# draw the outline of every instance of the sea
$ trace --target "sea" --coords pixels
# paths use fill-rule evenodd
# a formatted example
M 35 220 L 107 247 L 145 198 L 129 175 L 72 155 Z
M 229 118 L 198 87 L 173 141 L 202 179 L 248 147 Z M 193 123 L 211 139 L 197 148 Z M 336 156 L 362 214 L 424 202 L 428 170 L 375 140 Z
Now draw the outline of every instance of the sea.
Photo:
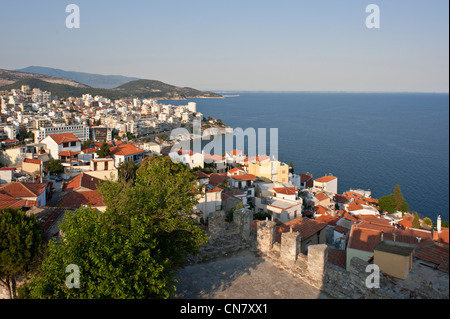
M 234 92 L 229 94 L 221 93 L 226 97 L 221 99 L 195 99 L 172 101 L 159 101 L 166 104 L 183 105 L 191 101 L 197 103 L 197 111 L 203 113 L 204 117 L 220 118 L 228 127 L 245 129 L 250 128 L 265 128 L 267 143 L 266 152 L 269 156 L 270 128 L 278 128 L 278 159 L 288 164 L 293 163 L 295 173 L 310 173 L 317 178 L 331 173 L 338 178 L 338 192 L 342 193 L 350 189 L 361 189 L 370 190 L 374 199 L 393 193 L 395 185 L 399 184 L 403 195 L 411 211 L 417 211 L 421 217 L 429 217 L 435 222 L 439 214 L 443 220 L 449 220 L 449 93 L 332 93 L 302 92 L 288 93 Z

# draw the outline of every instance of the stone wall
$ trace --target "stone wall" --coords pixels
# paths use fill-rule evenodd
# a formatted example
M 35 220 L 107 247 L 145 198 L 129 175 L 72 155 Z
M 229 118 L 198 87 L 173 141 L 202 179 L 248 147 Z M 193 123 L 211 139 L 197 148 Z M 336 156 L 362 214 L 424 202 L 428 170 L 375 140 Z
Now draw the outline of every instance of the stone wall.
M 187 261 L 191 264 L 208 261 L 223 256 L 227 256 L 244 249 L 252 249 L 256 251 L 255 245 L 254 232 L 252 231 L 253 215 L 253 211 L 243 208 L 233 212 L 233 222 L 228 223 L 225 219 L 225 211 L 220 211 L 216 212 L 208 218 L 208 232 L 209 238 L 208 243 L 200 247 L 200 253 L 196 256 L 190 256 Z
M 370 281 L 371 269 L 367 267 L 369 263 L 354 256 L 350 262 L 349 272 L 328 262 L 328 245 L 322 244 L 309 246 L 307 256 L 300 252 L 300 233 L 291 231 L 281 235 L 281 244 L 275 243 L 275 232 L 276 224 L 272 221 L 257 221 L 256 247 L 264 257 L 269 259 L 279 267 L 285 270 L 295 277 L 305 280 L 311 285 L 318 288 L 331 297 L 345 299 L 391 299 L 428 298 L 433 299 L 442 298 L 449 299 L 448 284 L 448 274 L 442 272 L 438 274 L 438 279 L 431 283 L 429 276 L 419 275 L 420 265 L 412 266 L 415 274 L 409 274 L 410 280 L 405 281 L 388 276 L 380 272 L 379 288 L 368 288 L 366 281 Z

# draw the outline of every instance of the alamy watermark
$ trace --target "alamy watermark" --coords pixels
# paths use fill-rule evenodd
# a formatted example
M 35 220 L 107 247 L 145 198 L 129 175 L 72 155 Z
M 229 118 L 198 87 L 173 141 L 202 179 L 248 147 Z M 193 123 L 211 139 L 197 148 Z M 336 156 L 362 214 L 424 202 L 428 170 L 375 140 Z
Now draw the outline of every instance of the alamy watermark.
M 65 24 L 68 29 L 72 29 L 74 28 L 79 29 L 80 27 L 80 9 L 78 5 L 74 4 L 70 4 L 66 6 L 66 10 L 65 11 L 70 14 L 66 17 Z
M 65 268 L 66 273 L 70 273 L 66 278 L 65 285 L 66 283 L 66 287 L 70 289 L 75 288 L 80 288 L 80 271 L 78 266 L 74 264 L 70 264 Z
M 374 28 L 379 29 L 380 27 L 380 9 L 378 5 L 374 4 L 369 4 L 366 8 L 366 13 L 370 13 L 366 18 L 366 19 L 365 23 L 367 28 L 371 29 Z

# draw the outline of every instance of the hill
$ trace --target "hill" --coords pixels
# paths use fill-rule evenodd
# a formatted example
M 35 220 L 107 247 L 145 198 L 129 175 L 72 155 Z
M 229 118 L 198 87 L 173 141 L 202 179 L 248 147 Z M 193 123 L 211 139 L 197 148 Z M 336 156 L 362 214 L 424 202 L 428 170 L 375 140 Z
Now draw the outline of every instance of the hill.
M 0 91 L 9 91 L 12 89 L 19 89 L 23 85 L 28 85 L 32 88 L 39 88 L 43 90 L 49 91 L 60 98 L 75 97 L 79 97 L 84 94 L 99 95 L 112 99 L 127 98 L 135 98 L 172 99 L 203 98 L 219 98 L 223 96 L 215 93 L 201 91 L 190 88 L 183 88 L 167 84 L 159 81 L 151 80 L 138 80 L 129 82 L 114 89 L 106 89 L 90 87 L 70 80 L 70 84 L 61 84 L 69 80 L 56 78 L 52 77 L 50 82 L 38 75 L 34 78 L 29 76 L 23 77 L 16 81 L 12 81 L 15 77 L 11 76 L 20 72 L 0 70 L 0 83 L 9 82 L 7 85 L 0 86 Z M 3 79 L 2 74 L 6 76 Z M 7 71 L 2 73 L 1 71 Z
M 30 73 L 15 71 L 0 69 L 0 87 L 3 86 L 14 83 L 21 80 L 32 79 L 36 79 L 56 84 L 62 84 L 75 87 L 83 88 L 87 88 L 88 86 L 70 79 L 60 78 L 52 76 Z
M 71 71 L 67 71 L 53 68 L 37 66 L 30 66 L 26 68 L 15 70 L 21 72 L 25 72 L 68 79 L 84 84 L 91 87 L 109 89 L 115 88 L 121 85 L 131 81 L 138 80 L 138 78 L 133 77 L 129 77 L 118 75 L 103 75 L 90 73 Z
M 161 97 L 164 99 L 173 99 L 196 98 L 218 98 L 223 96 L 212 92 L 202 91 L 187 87 L 179 87 L 167 84 L 160 81 L 154 80 L 135 80 L 122 85 L 112 90 L 116 92 L 120 92 L 125 95 L 139 96 L 148 98 Z

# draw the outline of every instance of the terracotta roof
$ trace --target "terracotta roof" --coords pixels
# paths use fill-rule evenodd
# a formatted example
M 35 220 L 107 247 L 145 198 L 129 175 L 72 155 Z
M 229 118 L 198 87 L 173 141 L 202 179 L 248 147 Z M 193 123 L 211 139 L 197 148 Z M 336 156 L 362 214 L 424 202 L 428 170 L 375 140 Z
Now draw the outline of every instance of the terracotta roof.
M 143 150 L 131 144 L 120 144 L 120 145 L 110 148 L 111 153 L 112 155 L 127 156 L 139 153 L 144 152 Z
M 449 272 L 449 246 L 444 244 L 438 244 L 430 240 L 421 241 L 418 245 L 415 251 L 415 257 L 432 263 L 436 264 L 437 268 L 442 271 Z
M 228 176 L 224 173 L 214 173 L 209 175 L 209 183 L 212 185 L 216 186 L 219 184 L 220 184 L 226 180 L 228 180 Z
M 258 162 L 267 161 L 265 160 L 270 160 L 270 157 L 266 155 L 258 155 L 260 156 L 255 156 L 248 159 L 249 162 L 257 161 Z
M 347 211 L 353 211 L 362 210 L 364 207 L 362 205 L 354 203 L 355 202 L 352 202 L 347 205 Z
M 197 179 L 209 178 L 209 176 L 205 173 L 201 171 L 197 171 L 196 173 L 197 177 Z
M 239 180 L 256 180 L 256 176 L 252 174 L 245 174 L 241 175 L 235 175 L 231 176 L 232 179 Z
M 277 242 L 281 242 L 281 233 L 289 232 L 291 227 L 295 232 L 299 232 L 300 236 L 303 240 L 308 238 L 312 236 L 320 231 L 328 225 L 325 223 L 321 223 L 311 219 L 302 217 L 298 217 L 283 224 L 277 227 L 276 228 L 276 236 Z
M 63 143 L 81 141 L 72 133 L 63 133 L 59 134 L 55 134 L 49 135 L 47 136 L 50 137 L 52 139 L 59 145 Z
M 313 211 L 317 214 L 323 215 L 324 214 L 328 214 L 328 209 L 321 205 L 317 205 L 313 207 Z
M 63 192 L 76 190 L 80 188 L 83 188 L 91 190 L 96 190 L 97 188 L 97 184 L 103 180 L 100 179 L 92 176 L 85 173 L 82 173 L 70 179 L 63 187 Z
M 232 174 L 238 172 L 244 172 L 244 170 L 240 168 L 234 168 L 232 169 L 227 172 L 228 174 Z
M 100 207 L 105 206 L 103 199 L 99 192 L 95 190 L 90 191 L 72 192 L 59 201 L 57 205 L 61 207 L 72 208 L 78 208 L 83 205 L 88 205 L 94 207 Z
M 350 234 L 348 247 L 355 249 L 369 251 L 373 251 L 374 247 L 381 241 L 381 234 L 383 234 L 383 239 L 402 242 L 412 244 L 419 244 L 418 236 L 422 240 L 432 239 L 431 232 L 411 229 L 407 230 L 401 230 L 391 226 L 385 226 L 377 224 L 373 224 L 364 221 L 352 226 Z
M 321 177 L 317 179 L 315 179 L 316 182 L 323 183 L 327 183 L 337 178 L 338 177 L 332 176 L 325 176 Z
M 288 195 L 297 195 L 298 189 L 294 187 L 282 187 L 278 188 L 273 188 L 274 192 L 281 194 Z
M 26 158 L 22 161 L 25 163 L 28 163 L 42 165 L 42 161 L 37 159 L 34 159 Z
M 383 218 L 379 218 L 373 215 L 365 215 L 367 216 L 362 216 L 361 215 L 360 220 L 365 220 L 363 221 L 368 222 L 374 224 L 383 225 L 387 226 L 391 226 L 391 223 L 387 220 Z
M 0 187 L 0 193 L 6 194 L 16 198 L 29 197 L 37 197 L 45 191 L 47 183 L 40 183 L 18 182 L 13 182 Z
M 339 218 L 330 216 L 326 214 L 323 214 L 319 216 L 314 220 L 321 223 L 325 223 L 332 226 L 335 226 L 337 221 L 339 220 Z
M 300 177 L 301 183 L 307 182 L 308 180 L 312 179 L 312 176 L 305 174 L 300 174 Z
M 324 193 L 320 192 L 320 193 L 315 194 L 315 197 L 320 201 L 326 200 L 329 199 L 328 196 L 327 197 Z
M 70 151 L 63 151 L 58 154 L 59 156 L 70 157 L 75 156 L 80 154 L 80 152 Z
M 358 199 L 362 198 L 364 196 L 358 193 L 349 191 L 350 192 L 346 192 L 343 194 L 351 198 Z
M 343 204 L 348 202 L 351 198 L 350 197 L 345 195 L 346 194 L 335 194 L 333 200 L 337 203 Z
M 205 186 L 204 184 L 205 190 L 206 193 L 215 192 L 221 192 L 224 190 L 216 186 L 210 184 L 206 184 Z
M 328 262 L 334 265 L 344 269 L 346 268 L 346 251 L 332 248 L 329 248 L 328 251 Z
M 412 223 L 414 219 L 414 217 L 410 216 L 404 216 L 398 223 L 398 225 L 406 229 L 412 227 Z

